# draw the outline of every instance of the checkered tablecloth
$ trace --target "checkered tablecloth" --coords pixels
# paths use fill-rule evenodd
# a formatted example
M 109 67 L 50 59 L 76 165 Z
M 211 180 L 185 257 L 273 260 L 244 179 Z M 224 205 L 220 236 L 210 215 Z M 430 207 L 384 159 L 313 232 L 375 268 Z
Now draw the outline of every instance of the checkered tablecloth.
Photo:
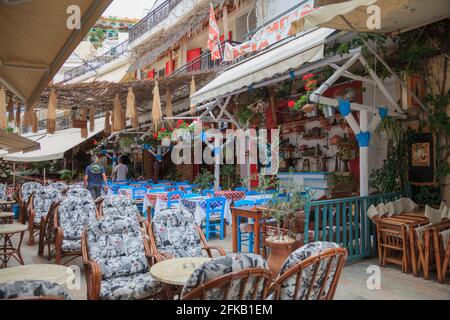
M 245 192 L 241 191 L 216 191 L 215 193 L 215 197 L 224 197 L 228 200 L 232 202 L 238 201 L 244 199 L 246 194 Z
M 197 224 L 200 225 L 206 217 L 206 201 L 210 197 L 197 197 L 199 198 L 185 199 L 180 200 L 180 208 L 187 210 L 193 214 L 195 218 Z M 230 206 L 231 202 L 228 199 L 225 204 L 225 208 L 224 217 L 226 221 L 230 224 L 232 223 Z M 216 202 L 218 203 L 213 203 L 213 208 L 217 208 L 220 206 L 220 202 Z
M 147 194 L 144 199 L 144 203 L 143 207 L 144 213 L 151 206 L 154 210 L 154 215 L 158 215 L 160 211 L 167 207 L 168 197 L 168 193 L 170 192 L 163 192 L 161 193 L 157 193 Z M 172 200 L 177 200 L 181 198 L 180 195 L 175 195 Z

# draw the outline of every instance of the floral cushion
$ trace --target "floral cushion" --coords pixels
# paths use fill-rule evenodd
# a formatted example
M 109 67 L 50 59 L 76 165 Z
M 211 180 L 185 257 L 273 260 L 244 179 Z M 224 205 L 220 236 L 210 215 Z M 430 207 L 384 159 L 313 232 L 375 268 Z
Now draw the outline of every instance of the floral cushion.
M 114 196 L 106 197 L 103 202 L 103 215 L 125 217 L 131 217 L 136 218 L 137 215 L 139 215 L 139 211 L 133 200 L 125 196 Z
M 33 192 L 37 191 L 43 187 L 42 184 L 35 182 L 26 182 L 28 183 L 24 183 L 21 188 L 22 200 L 26 203 L 27 203 L 30 196 Z
M 280 299 L 283 300 L 305 300 L 311 283 L 316 265 L 313 264 L 303 270 L 301 275 L 300 286 L 296 297 L 294 297 L 294 293 L 297 279 L 297 274 L 287 279 L 281 284 Z M 317 255 L 328 249 L 336 248 L 340 248 L 339 244 L 328 242 L 312 242 L 298 249 L 289 256 L 283 264 L 279 274 L 282 275 L 299 263 L 312 256 Z M 325 296 L 328 292 L 336 270 L 338 260 L 337 257 L 331 257 L 321 261 L 309 298 L 311 300 L 317 300 L 322 297 L 318 297 L 319 292 L 324 280 L 327 282 L 321 296 Z M 324 279 L 328 265 L 329 259 L 333 259 L 330 271 L 326 280 Z
M 190 292 L 197 287 L 227 274 L 241 271 L 246 269 L 259 268 L 268 269 L 267 263 L 261 256 L 254 254 L 232 254 L 225 256 L 219 257 L 205 263 L 194 271 L 183 288 L 182 293 L 182 297 Z M 243 300 L 250 300 L 256 284 L 258 288 L 255 298 L 256 300 L 263 299 L 264 281 L 260 281 L 256 283 L 255 278 L 250 277 L 247 282 L 244 291 Z M 238 299 L 241 285 L 241 279 L 232 281 L 228 295 L 228 300 L 234 300 Z M 223 300 L 225 292 L 224 288 L 215 288 L 206 292 L 206 300 Z
M 111 279 L 116 277 L 127 276 L 135 274 L 148 272 L 149 267 L 145 253 L 141 229 L 136 219 L 129 217 L 106 216 L 98 220 L 92 220 L 88 228 L 87 239 L 89 254 L 90 259 L 95 261 L 101 266 L 103 279 Z
M 56 183 L 51 183 L 47 186 L 54 189 L 56 189 L 62 192 L 63 191 L 67 189 L 68 187 L 68 185 L 66 183 L 62 182 L 54 182 Z
M 154 217 L 152 226 L 156 244 L 158 251 L 170 254 L 177 258 L 186 257 L 202 257 L 202 251 L 201 242 L 194 216 L 187 210 L 170 209 L 161 212 L 156 216 Z
M 7 186 L 4 184 L 0 184 L 0 200 L 6 200 L 6 192 Z
M 36 297 L 45 297 L 62 298 L 66 300 L 73 300 L 69 294 L 64 287 L 56 283 L 49 282 L 45 281 L 16 281 L 0 284 L 0 299 L 20 299 Z
M 44 187 L 46 188 L 39 189 L 36 193 L 33 199 L 33 207 L 35 211 L 35 223 L 39 223 L 42 217 L 46 216 L 52 204 L 62 199 L 62 195 L 60 191 L 49 187 Z
M 58 210 L 58 215 L 59 223 L 62 229 L 64 234 L 64 238 L 68 240 L 80 240 L 85 226 L 90 222 L 90 220 L 96 218 L 96 208 L 94 203 L 92 199 L 73 197 L 75 196 L 67 196 L 60 204 Z
M 92 199 L 92 195 L 89 190 L 85 189 L 81 187 L 77 187 L 75 188 L 71 188 L 66 192 L 66 196 L 68 197 L 72 196 L 74 197 L 83 198 Z
M 67 252 L 77 252 L 81 251 L 81 239 L 77 240 L 70 240 L 64 239 L 61 246 L 62 251 Z
M 156 280 L 148 273 L 139 273 L 126 276 L 124 276 L 106 279 L 101 282 L 100 294 L 100 298 L 104 300 L 132 300 L 145 298 L 160 293 L 163 288 L 162 284 Z

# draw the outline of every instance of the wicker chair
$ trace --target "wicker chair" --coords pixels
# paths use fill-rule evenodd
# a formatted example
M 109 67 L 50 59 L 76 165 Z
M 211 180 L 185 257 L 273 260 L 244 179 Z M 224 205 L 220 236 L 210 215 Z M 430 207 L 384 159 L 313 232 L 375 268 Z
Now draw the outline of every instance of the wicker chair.
M 52 244 L 54 245 L 55 239 L 54 217 L 58 208 L 59 202 L 54 202 L 51 206 L 47 214 L 48 215 L 43 216 L 40 223 L 39 239 L 38 248 L 38 256 L 42 256 L 46 247 L 47 247 L 47 252 L 48 260 L 50 261 L 55 250 L 51 248 Z
M 98 220 L 93 220 L 86 228 L 83 234 L 81 246 L 87 285 L 87 295 L 89 300 L 128 300 L 158 298 L 165 292 L 163 285 L 154 279 L 149 273 L 149 267 L 154 258 L 151 254 L 147 243 L 137 221 L 130 217 L 120 217 L 106 216 Z
M 74 187 L 66 190 L 65 195 L 65 196 L 70 197 L 72 197 L 71 196 L 80 198 L 93 200 L 92 195 L 89 190 L 85 189 L 81 187 Z
M 282 300 L 333 300 L 337 285 L 339 281 L 342 270 L 347 257 L 347 250 L 335 243 L 325 242 L 312 242 L 298 249 L 290 255 L 281 268 L 279 276 L 271 286 L 269 290 L 269 299 Z
M 63 263 L 66 264 L 70 262 L 81 255 L 81 239 L 84 228 L 91 220 L 96 218 L 97 214 L 95 205 L 92 199 L 68 196 L 57 206 L 53 224 L 56 231 L 55 243 L 56 257 L 56 264 L 62 264 L 62 259 L 66 257 L 71 257 Z
M 162 211 L 153 219 L 151 224 L 146 224 L 151 251 L 158 257 L 174 258 L 191 257 L 202 257 L 204 250 L 209 257 L 213 258 L 213 250 L 218 252 L 219 256 L 226 256 L 225 251 L 219 247 L 209 246 L 203 233 L 197 225 L 193 216 L 190 212 L 184 210 L 172 209 Z
M 41 229 L 41 221 L 43 217 L 47 215 L 53 203 L 60 201 L 62 199 L 62 195 L 60 191 L 56 189 L 46 187 L 39 190 L 34 193 L 30 202 L 30 206 L 28 222 L 29 238 L 28 244 L 33 246 L 36 236 Z
M 49 184 L 48 187 L 59 190 L 62 194 L 64 192 L 68 189 L 68 185 L 66 183 L 62 182 L 54 182 Z
M 0 300 L 72 300 L 70 295 L 65 288 L 58 284 L 50 282 L 44 281 L 16 281 L 0 284 Z
M 261 256 L 253 254 L 234 254 L 214 259 L 205 263 L 194 271 L 185 285 L 182 290 L 181 297 L 182 300 L 261 300 L 266 296 L 268 287 L 272 278 L 272 273 L 269 271 L 267 263 Z
M 21 224 L 25 224 L 27 222 L 30 199 L 30 198 L 36 191 L 42 188 L 42 184 L 35 182 L 27 182 L 22 185 L 20 189 L 19 197 L 20 209 L 20 213 L 19 215 Z

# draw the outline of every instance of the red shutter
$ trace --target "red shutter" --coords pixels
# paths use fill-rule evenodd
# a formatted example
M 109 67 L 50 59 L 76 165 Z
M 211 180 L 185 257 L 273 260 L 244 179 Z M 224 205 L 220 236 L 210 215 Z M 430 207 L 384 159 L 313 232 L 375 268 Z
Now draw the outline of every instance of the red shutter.
M 169 62 L 166 62 L 165 72 L 166 76 L 170 75 L 172 71 L 173 70 L 171 65 L 171 61 L 167 61 Z
M 188 63 L 200 57 L 201 55 L 201 48 L 195 48 L 197 49 L 188 50 L 187 53 L 187 61 Z M 199 61 L 193 65 L 188 68 L 190 70 L 188 70 L 189 72 L 201 70 L 201 62 Z
M 150 79 L 154 79 L 155 77 L 155 70 L 153 69 L 151 70 L 147 73 L 147 78 Z

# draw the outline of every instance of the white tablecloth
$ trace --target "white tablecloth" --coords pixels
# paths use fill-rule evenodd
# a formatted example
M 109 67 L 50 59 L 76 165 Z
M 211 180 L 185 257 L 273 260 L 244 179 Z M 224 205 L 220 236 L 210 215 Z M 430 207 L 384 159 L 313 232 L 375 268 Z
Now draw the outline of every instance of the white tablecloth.
M 200 197 L 198 198 L 186 199 L 180 200 L 179 207 L 181 209 L 186 210 L 190 212 L 194 215 L 196 223 L 199 225 L 201 225 L 206 216 L 205 204 L 208 197 Z M 228 224 L 232 224 L 232 218 L 230 206 L 231 206 L 231 201 L 227 200 L 225 204 L 224 217 Z M 183 204 L 183 200 L 185 203 L 188 202 L 192 205 L 186 206 Z

